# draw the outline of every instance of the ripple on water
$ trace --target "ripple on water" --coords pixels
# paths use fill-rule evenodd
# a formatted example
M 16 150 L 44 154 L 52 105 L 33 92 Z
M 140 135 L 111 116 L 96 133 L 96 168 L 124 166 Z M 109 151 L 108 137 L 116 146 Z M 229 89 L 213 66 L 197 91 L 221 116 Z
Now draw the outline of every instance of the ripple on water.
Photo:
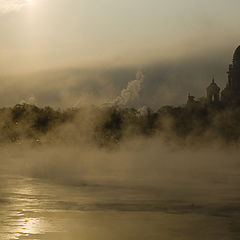
M 226 205 L 221 205 L 199 204 L 196 200 L 195 204 L 184 201 L 178 201 L 176 195 L 166 195 L 173 200 L 165 199 L 161 191 L 155 192 L 142 189 L 135 189 L 100 186 L 87 186 L 75 187 L 55 185 L 38 179 L 22 178 L 10 178 L 2 190 L 2 195 L 0 199 L 0 240 L 10 240 L 17 239 L 21 240 L 34 239 L 60 239 L 55 237 L 57 236 L 64 235 L 66 231 L 72 231 L 82 235 L 84 240 L 103 239 L 107 240 L 118 239 L 124 240 L 141 239 L 155 240 L 162 239 L 179 239 L 191 240 L 200 239 L 225 239 L 230 240 L 233 233 L 240 234 L 236 230 L 239 225 L 240 206 L 237 201 L 234 206 L 231 202 Z M 52 234 L 55 234 L 53 238 L 46 238 Z M 67 240 L 70 238 L 62 238 L 61 239 Z M 224 213 L 219 215 L 215 213 Z M 182 239 L 178 236 L 184 236 Z M 228 205 L 232 206 L 230 209 Z

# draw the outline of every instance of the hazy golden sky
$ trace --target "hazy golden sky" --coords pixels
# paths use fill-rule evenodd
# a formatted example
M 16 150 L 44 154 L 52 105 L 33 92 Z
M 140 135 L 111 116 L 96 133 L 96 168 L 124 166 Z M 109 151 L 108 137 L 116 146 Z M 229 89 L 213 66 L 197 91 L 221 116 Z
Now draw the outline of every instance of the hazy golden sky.
M 0 72 L 4 73 L 55 68 L 111 62 L 113 64 L 139 64 L 159 60 L 194 54 L 202 54 L 210 49 L 219 49 L 227 47 L 231 49 L 240 43 L 240 33 L 239 29 L 240 21 L 240 0 L 234 0 L 120 0 L 0 0 Z

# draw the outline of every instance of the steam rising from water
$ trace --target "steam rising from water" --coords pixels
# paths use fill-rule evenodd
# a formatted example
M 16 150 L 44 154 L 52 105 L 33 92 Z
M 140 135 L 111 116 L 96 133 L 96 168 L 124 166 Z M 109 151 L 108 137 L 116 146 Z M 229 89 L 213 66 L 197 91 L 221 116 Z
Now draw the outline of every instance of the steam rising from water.
M 216 146 L 195 149 L 167 146 L 159 139 L 148 139 L 141 138 L 123 142 L 117 149 L 113 150 L 102 149 L 89 145 L 79 143 L 68 145 L 54 145 L 34 148 L 26 145 L 6 147 L 1 149 L 1 173 L 7 173 L 22 174 L 27 176 L 45 178 L 66 184 L 100 184 L 128 186 L 145 186 L 166 189 L 176 189 L 180 194 L 183 189 L 187 189 L 188 195 L 194 193 L 199 194 L 206 193 L 210 189 L 216 192 L 226 189 L 226 193 L 240 184 L 239 172 L 240 168 L 238 157 L 239 151 L 232 149 L 223 150 Z M 201 195 L 200 198 L 208 198 L 208 196 Z M 218 199 L 214 199 L 218 195 L 213 195 L 213 201 Z M 233 191 L 228 193 L 234 195 Z
M 208 222 L 212 231 L 219 230 L 218 226 L 226 226 L 228 221 L 239 221 L 239 191 L 240 177 L 239 150 L 230 146 L 224 149 L 216 143 L 207 147 L 200 144 L 196 147 L 184 147 L 176 142 L 172 145 L 163 141 L 160 137 L 140 137 L 124 140 L 113 149 L 98 147 L 91 142 L 80 141 L 83 131 L 67 125 L 61 129 L 62 139 L 60 133 L 54 133 L 56 140 L 52 143 L 47 142 L 42 145 L 32 145 L 24 141 L 19 144 L 1 146 L 0 153 L 0 175 L 4 174 L 16 176 L 21 175 L 20 179 L 37 178 L 36 183 L 28 189 L 23 183 L 21 188 L 10 197 L 17 195 L 19 207 L 26 202 L 27 210 L 17 211 L 16 217 L 22 216 L 22 227 L 18 227 L 14 234 L 21 232 L 25 233 L 36 234 L 36 239 L 41 239 L 40 233 L 55 231 L 44 225 L 43 212 L 47 212 L 44 216 L 58 227 L 62 225 L 55 219 L 71 217 L 71 224 L 64 226 L 64 231 L 72 233 L 64 233 L 63 237 L 54 237 L 50 239 L 78 239 L 84 229 L 88 234 L 89 225 L 99 226 L 99 224 L 105 224 L 107 231 L 100 239 L 133 239 L 133 237 L 125 238 L 116 229 L 122 228 L 126 229 L 127 214 L 132 214 L 134 220 L 130 228 L 134 236 L 139 235 L 141 239 L 146 239 L 146 228 L 143 233 L 139 230 L 139 226 L 146 226 L 150 218 L 151 224 L 159 224 L 159 220 L 152 216 L 168 217 L 167 227 L 169 236 L 175 232 L 168 227 L 175 228 L 177 226 L 182 236 L 189 236 L 182 226 L 177 225 L 185 219 L 199 219 L 200 224 Z M 5 188 L 4 180 L 0 185 L 0 206 L 15 204 L 6 202 L 1 191 Z M 90 121 L 82 122 L 77 119 L 87 135 L 89 124 L 96 118 L 95 114 Z M 202 229 L 198 224 L 189 225 L 187 230 L 200 229 L 199 236 L 201 236 Z M 153 240 L 158 239 L 155 234 L 161 234 L 163 230 L 157 230 L 150 227 L 150 232 L 155 230 Z M 81 231 L 72 231 L 72 223 L 77 229 L 82 226 Z M 214 222 L 220 219 L 225 221 L 219 225 Z M 106 236 L 115 234 L 119 233 L 116 238 Z M 58 210 L 51 212 L 45 210 L 50 208 Z M 144 214 L 148 215 L 147 220 L 142 220 Z M 171 221 L 176 217 L 180 218 L 178 222 Z M 120 218 L 124 214 L 123 222 L 116 220 Z M 98 233 L 102 233 L 102 228 L 97 228 Z M 97 239 L 90 235 L 86 239 Z M 36 212 L 36 208 L 41 209 L 40 213 Z M 54 184 L 50 188 L 46 183 Z M 188 239 L 194 239 L 192 233 Z M 109 220 L 104 219 L 111 214 Z M 102 215 L 96 221 L 96 216 Z M 165 239 L 179 239 L 171 237 Z M 87 222 L 84 226 L 81 221 Z M 31 228 L 26 223 L 32 224 Z M 139 223 L 136 219 L 145 223 Z M 80 135 L 77 140 L 76 135 Z M 206 239 L 216 239 L 211 237 Z

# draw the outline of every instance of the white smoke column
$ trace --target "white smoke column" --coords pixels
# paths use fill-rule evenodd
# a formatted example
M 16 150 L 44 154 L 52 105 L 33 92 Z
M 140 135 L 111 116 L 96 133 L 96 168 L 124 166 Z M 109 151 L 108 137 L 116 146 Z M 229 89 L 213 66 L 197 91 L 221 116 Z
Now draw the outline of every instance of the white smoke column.
M 29 97 L 28 97 L 25 99 L 21 101 L 20 100 L 20 104 L 25 104 L 36 105 L 37 103 L 37 101 L 34 95 L 33 95 Z
M 144 76 L 142 72 L 140 71 L 138 71 L 136 75 L 136 80 L 129 82 L 127 88 L 123 89 L 121 92 L 120 96 L 119 96 L 113 101 L 113 105 L 124 106 L 133 101 L 139 98 L 139 94 L 142 87 L 143 79 L 144 81 Z

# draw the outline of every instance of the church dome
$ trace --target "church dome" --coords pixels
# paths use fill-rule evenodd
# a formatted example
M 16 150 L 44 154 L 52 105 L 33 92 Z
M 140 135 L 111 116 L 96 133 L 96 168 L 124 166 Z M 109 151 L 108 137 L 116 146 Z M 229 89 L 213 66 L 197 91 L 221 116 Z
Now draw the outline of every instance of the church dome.
M 213 77 L 212 82 L 207 88 L 207 91 L 218 92 L 220 91 L 220 89 L 216 83 L 215 82 L 214 78 Z
M 238 47 L 235 51 L 233 57 L 233 63 L 238 62 L 240 62 L 240 46 L 238 46 Z

